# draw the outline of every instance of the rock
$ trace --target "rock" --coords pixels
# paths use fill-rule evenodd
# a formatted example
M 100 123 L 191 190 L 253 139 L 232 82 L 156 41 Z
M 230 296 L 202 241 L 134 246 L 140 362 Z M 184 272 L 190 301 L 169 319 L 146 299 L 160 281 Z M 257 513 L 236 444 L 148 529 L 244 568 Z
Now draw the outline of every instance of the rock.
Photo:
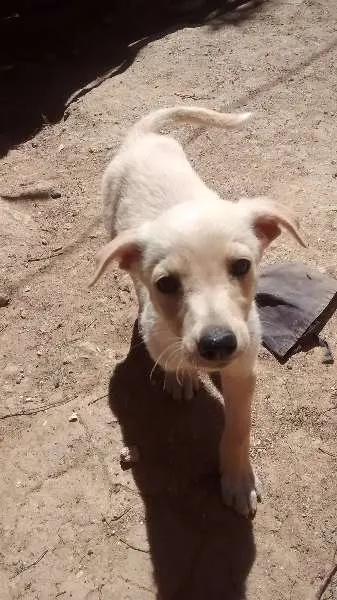
M 68 420 L 70 421 L 68 422 L 74 422 L 78 421 L 78 416 L 76 412 L 73 412 L 70 416 Z
M 10 296 L 5 293 L 0 292 L 0 307 L 5 307 L 9 305 L 10 301 Z
M 120 463 L 123 470 L 129 469 L 135 464 L 139 461 L 139 451 L 137 447 L 135 446 L 132 446 L 128 447 L 123 447 L 120 453 Z

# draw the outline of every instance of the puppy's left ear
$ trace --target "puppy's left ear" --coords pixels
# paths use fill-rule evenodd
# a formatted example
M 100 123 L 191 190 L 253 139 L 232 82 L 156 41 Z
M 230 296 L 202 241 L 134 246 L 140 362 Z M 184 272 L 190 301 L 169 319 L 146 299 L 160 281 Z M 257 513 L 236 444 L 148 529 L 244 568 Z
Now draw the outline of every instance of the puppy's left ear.
M 106 269 L 109 264 L 114 260 L 118 262 L 120 268 L 128 271 L 141 256 L 141 248 L 137 241 L 137 232 L 133 230 L 127 230 L 116 237 L 102 248 L 98 253 L 96 257 L 96 269 L 93 277 L 89 284 L 89 288 L 93 286 Z
M 253 198 L 243 198 L 239 200 L 239 204 L 247 210 L 247 214 L 252 227 L 261 245 L 261 253 L 268 247 L 270 243 L 282 233 L 282 228 L 286 229 L 296 240 L 301 246 L 307 247 L 299 232 L 297 219 L 282 205 L 272 201 L 264 197 L 255 197 Z

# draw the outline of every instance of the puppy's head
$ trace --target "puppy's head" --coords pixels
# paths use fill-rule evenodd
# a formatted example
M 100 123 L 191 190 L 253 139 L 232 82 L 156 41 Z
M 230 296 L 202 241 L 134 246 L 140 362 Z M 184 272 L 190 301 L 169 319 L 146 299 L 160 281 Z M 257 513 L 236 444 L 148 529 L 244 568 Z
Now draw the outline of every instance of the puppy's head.
M 281 228 L 287 229 L 300 244 L 304 245 L 294 220 L 283 207 L 275 204 L 264 198 L 241 199 L 238 203 L 220 201 L 194 203 L 186 202 L 168 210 L 156 220 L 146 223 L 138 229 L 123 232 L 101 250 L 97 258 L 97 268 L 92 284 L 96 281 L 112 260 L 118 261 L 120 267 L 128 271 L 145 286 L 154 311 L 165 326 L 179 341 L 185 364 L 208 370 L 219 369 L 232 361 L 248 349 L 251 339 L 249 316 L 255 294 L 256 268 L 265 249 L 281 232 Z

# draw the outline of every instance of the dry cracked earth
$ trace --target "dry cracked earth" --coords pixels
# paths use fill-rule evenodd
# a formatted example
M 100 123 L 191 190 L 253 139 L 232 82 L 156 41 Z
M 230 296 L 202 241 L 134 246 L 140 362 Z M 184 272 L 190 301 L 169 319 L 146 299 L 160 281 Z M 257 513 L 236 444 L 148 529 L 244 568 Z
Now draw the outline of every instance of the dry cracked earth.
M 264 349 L 260 354 L 252 447 L 253 459 L 264 484 L 264 498 L 253 523 L 243 520 L 221 505 L 217 474 L 217 445 L 223 416 L 219 401 L 204 388 L 191 405 L 177 405 L 163 394 L 158 377 L 150 382 L 151 365 L 141 344 L 129 351 L 137 308 L 129 277 L 114 269 L 91 290 L 87 290 L 95 253 L 105 239 L 101 218 L 100 177 L 130 124 L 153 108 L 189 102 L 222 110 L 242 108 L 254 111 L 254 118 L 243 131 L 227 133 L 182 127 L 176 134 L 200 175 L 226 198 L 265 193 L 297 210 L 309 248 L 300 250 L 285 234 L 273 245 L 265 261 L 302 261 L 336 278 L 337 226 L 337 112 L 337 7 L 334 0 L 270 0 L 237 21 L 180 28 L 145 44 L 126 69 L 73 102 L 60 122 L 46 125 L 32 137 L 9 149 L 0 162 L 1 302 L 1 488 L 0 598 L 4 600 L 152 600 L 312 600 L 336 561 L 337 537 L 336 479 L 337 366 L 323 364 L 320 348 L 298 355 L 283 367 Z M 125 445 L 138 447 L 139 461 L 129 469 L 121 469 L 120 452 Z M 54 191 L 47 197 L 3 199 L 44 185 Z M 337 329 L 334 317 L 323 332 L 337 354 Z M 320 596 L 324 600 L 337 598 L 337 579 L 333 577 Z

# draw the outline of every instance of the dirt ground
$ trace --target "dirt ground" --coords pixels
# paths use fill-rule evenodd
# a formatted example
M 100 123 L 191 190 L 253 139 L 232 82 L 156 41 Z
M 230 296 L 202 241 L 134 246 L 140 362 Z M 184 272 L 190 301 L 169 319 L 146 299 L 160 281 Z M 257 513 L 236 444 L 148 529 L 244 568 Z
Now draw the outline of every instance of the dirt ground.
M 127 276 L 113 270 L 90 292 L 86 287 L 93 270 L 93 256 L 106 237 L 101 224 L 100 176 L 131 122 L 153 108 L 184 102 L 224 109 L 244 107 L 257 113 L 245 131 L 228 133 L 181 128 L 177 133 L 194 165 L 206 181 L 226 197 L 266 193 L 297 209 L 309 248 L 300 250 L 286 235 L 273 246 L 266 261 L 300 260 L 336 277 L 337 226 L 336 179 L 337 8 L 335 0 L 269 1 L 242 22 L 182 29 L 146 45 L 127 69 L 70 105 L 66 118 L 11 150 L 0 162 L 1 193 L 15 193 L 42 182 L 52 182 L 56 198 L 1 201 L 1 305 L 0 311 L 1 351 L 1 555 L 0 600 L 147 600 L 155 597 L 161 600 L 310 600 L 335 562 L 337 549 L 336 466 L 337 385 L 335 365 L 324 366 L 320 349 L 296 356 L 284 367 L 262 349 L 254 415 L 253 456 L 264 485 L 264 499 L 252 524 L 222 507 L 217 476 L 217 445 L 223 417 L 219 402 L 204 389 L 190 406 L 175 404 L 162 393 L 159 381 L 149 384 L 150 362 L 140 344 L 128 355 L 136 312 L 135 298 Z M 139 447 L 139 463 L 131 470 L 121 470 L 120 451 L 125 444 Z M 337 354 L 336 316 L 324 330 L 333 351 Z M 335 577 L 322 596 L 325 600 L 337 598 L 337 581 Z

